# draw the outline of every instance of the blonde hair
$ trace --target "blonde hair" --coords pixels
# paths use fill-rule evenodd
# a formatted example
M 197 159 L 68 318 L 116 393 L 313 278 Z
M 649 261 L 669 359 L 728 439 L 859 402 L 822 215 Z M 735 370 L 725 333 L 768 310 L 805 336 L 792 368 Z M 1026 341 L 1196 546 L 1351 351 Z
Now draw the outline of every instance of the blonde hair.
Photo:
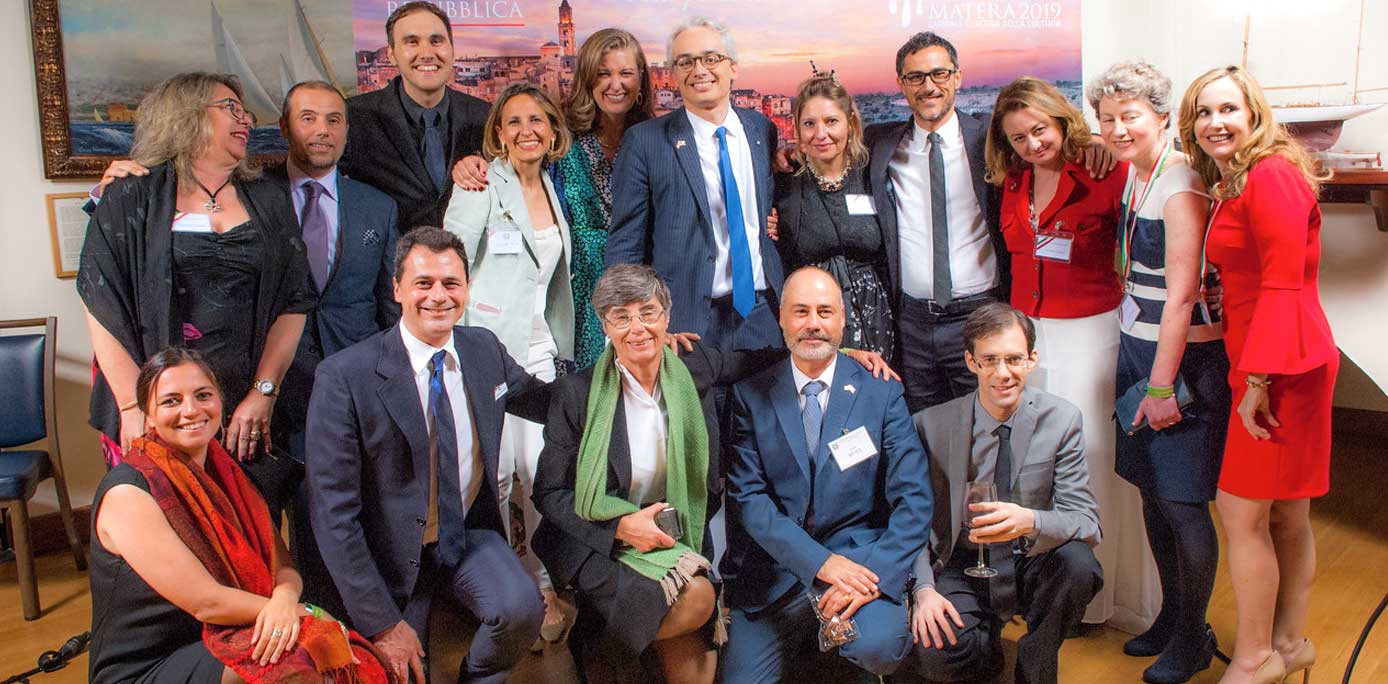
M 801 83 L 795 103 L 792 119 L 796 127 L 796 138 L 798 143 L 800 118 L 803 109 L 809 100 L 816 97 L 825 98 L 836 104 L 846 115 L 848 127 L 848 133 L 845 150 L 850 166 L 861 169 L 868 163 L 869 153 L 863 142 L 863 132 L 862 117 L 852 97 L 833 74 L 819 74 Z M 803 147 L 799 147 L 802 164 L 796 175 L 804 173 L 808 166 L 804 153 Z
M 243 91 L 238 79 L 232 75 L 201 72 L 188 72 L 173 76 L 159 84 L 142 99 L 137 111 L 137 121 L 131 153 L 133 161 L 149 168 L 168 162 L 172 164 L 181 187 L 193 181 L 192 161 L 208 150 L 213 132 L 211 99 L 217 86 L 224 86 L 233 92 L 238 100 L 243 100 Z M 238 163 L 233 172 L 235 178 L 242 181 L 254 179 L 260 172 L 251 165 L 248 153 Z
M 598 79 L 603 60 L 609 52 L 617 50 L 629 50 L 633 54 L 641 81 L 636 101 L 630 110 L 626 113 L 624 125 L 628 128 L 640 122 L 654 117 L 654 100 L 652 83 L 647 61 L 639 42 L 631 33 L 619 28 L 604 28 L 594 33 L 585 40 L 579 50 L 573 85 L 565 105 L 567 125 L 574 135 L 590 132 L 601 126 L 602 119 L 598 115 L 598 109 L 592 93 Z
M 1330 176 L 1319 173 L 1313 159 L 1306 149 L 1289 134 L 1284 126 L 1275 122 L 1271 108 L 1264 95 L 1261 87 L 1250 73 L 1238 66 L 1229 66 L 1209 70 L 1193 81 L 1183 96 L 1178 123 L 1180 139 L 1193 167 L 1212 189 L 1212 194 L 1218 199 L 1229 199 L 1239 196 L 1244 190 L 1248 173 L 1257 163 L 1270 156 L 1281 155 L 1299 169 L 1314 194 L 1318 194 L 1321 183 Z M 1241 148 L 1235 151 L 1228 163 L 1228 172 L 1221 173 L 1215 161 L 1200 147 L 1194 130 L 1199 96 L 1208 85 L 1227 76 L 1243 94 L 1249 111 L 1250 131 Z
M 511 99 L 522 95 L 531 97 L 545 113 L 554 132 L 554 139 L 546 156 L 546 161 L 554 162 L 566 155 L 572 141 L 572 137 L 558 108 L 545 92 L 537 86 L 524 82 L 517 82 L 508 86 L 498 97 L 491 109 L 485 124 L 483 144 L 483 154 L 488 158 L 493 160 L 505 158 L 509 152 L 500 138 L 501 116 L 505 106 Z
M 1001 89 L 995 104 L 985 145 L 986 181 L 995 185 L 1001 185 L 1009 173 L 1021 171 L 1027 165 L 1013 149 L 1002 127 L 1007 114 L 1029 108 L 1050 117 L 1060 128 L 1062 136 L 1061 154 L 1067 162 L 1078 162 L 1091 143 L 1091 133 L 1082 113 L 1052 83 L 1033 77 L 1020 77 Z

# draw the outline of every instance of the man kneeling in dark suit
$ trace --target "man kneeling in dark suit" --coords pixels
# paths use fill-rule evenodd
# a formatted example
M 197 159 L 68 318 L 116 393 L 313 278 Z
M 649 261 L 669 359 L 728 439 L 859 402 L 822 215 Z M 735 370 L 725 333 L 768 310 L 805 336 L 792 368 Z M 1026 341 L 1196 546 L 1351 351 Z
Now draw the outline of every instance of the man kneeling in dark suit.
M 806 266 L 786 280 L 780 311 L 781 328 L 792 357 L 734 386 L 734 456 L 728 472 L 728 551 L 721 564 L 732 620 L 724 656 L 724 683 L 731 684 L 801 681 L 855 681 L 892 673 L 911 648 L 906 603 L 910 565 L 926 541 L 932 509 L 922 445 L 911 426 L 900 382 L 877 379 L 838 352 L 845 320 L 840 290 L 832 276 L 821 269 Z M 811 601 L 816 594 L 824 620 L 855 621 L 858 636 L 825 654 L 816 639 L 821 625 Z
M 1029 632 L 1018 641 L 1016 684 L 1056 683 L 1058 651 L 1067 632 L 1079 623 L 1089 601 L 1102 586 L 1101 569 L 1091 549 L 1100 539 L 1096 501 L 1089 489 L 1080 411 L 1066 401 L 1024 385 L 1037 360 L 1034 328 L 1027 316 L 1003 303 L 990 303 L 970 313 L 963 327 L 966 363 L 978 379 L 978 391 L 916 413 L 913 420 L 930 454 L 930 478 L 937 506 L 929 543 L 915 561 L 916 583 L 912 621 L 917 646 L 902 668 L 933 682 L 989 682 L 1004 666 L 999 636 L 1003 625 L 1020 609 Z M 965 492 L 970 482 L 994 482 L 997 502 L 965 504 Z M 979 563 L 979 544 L 987 545 L 988 565 L 999 572 L 991 579 L 970 578 L 965 570 Z M 914 681 L 910 676 L 898 675 L 898 681 Z
M 402 322 L 319 363 L 307 421 L 309 504 L 315 537 L 355 629 L 371 638 L 397 682 L 423 684 L 426 629 L 433 599 L 449 596 L 481 622 L 458 677 L 458 682 L 500 684 L 538 636 L 544 610 L 539 590 L 506 541 L 495 485 L 503 416 L 507 411 L 531 420 L 544 420 L 550 391 L 513 361 L 494 335 L 485 329 L 457 325 L 469 298 L 465 251 L 459 238 L 439 228 L 420 228 L 400 238 L 395 257 L 395 298 L 402 306 Z

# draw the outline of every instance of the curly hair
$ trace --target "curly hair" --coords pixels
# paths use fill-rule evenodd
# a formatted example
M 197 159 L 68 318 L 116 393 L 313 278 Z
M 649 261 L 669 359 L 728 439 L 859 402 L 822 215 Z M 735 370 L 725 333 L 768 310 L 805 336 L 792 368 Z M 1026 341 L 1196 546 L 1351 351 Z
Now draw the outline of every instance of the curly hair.
M 1030 108 L 1053 119 L 1062 132 L 1061 154 L 1067 162 L 1078 162 L 1091 144 L 1091 133 L 1082 113 L 1050 82 L 1037 78 L 1024 76 L 1013 81 L 1001 90 L 996 101 L 985 144 L 986 182 L 1001 186 L 1009 173 L 1020 171 L 1027 165 L 1013 149 L 1003 128 L 1003 121 L 1009 113 Z
M 1124 62 L 1113 65 L 1090 82 L 1086 89 L 1086 98 L 1097 115 L 1101 100 L 1105 97 L 1112 97 L 1118 100 L 1144 100 L 1159 117 L 1169 114 L 1172 108 L 1171 96 L 1172 82 L 1154 66 L 1144 62 Z
M 500 137 L 500 129 L 502 125 L 502 112 L 509 101 L 518 96 L 528 96 L 535 100 L 539 107 L 544 111 L 554 133 L 554 138 L 545 160 L 552 163 L 566 155 L 572 141 L 572 137 L 559 110 L 549 96 L 538 86 L 525 82 L 515 82 L 504 89 L 493 104 L 485 125 L 483 144 L 483 155 L 494 160 L 506 157 L 508 152 Z
M 224 86 L 233 92 L 238 100 L 243 99 L 243 91 L 238 79 L 232 75 L 201 72 L 188 72 L 175 75 L 159 84 L 142 99 L 137 111 L 137 122 L 131 154 L 133 160 L 147 168 L 168 162 L 172 164 L 179 180 L 180 187 L 192 181 L 192 162 L 207 151 L 213 134 L 211 99 L 216 86 Z M 237 180 L 253 180 L 260 172 L 251 165 L 249 153 L 239 161 L 233 174 Z
M 617 28 L 604 28 L 594 33 L 585 40 L 579 50 L 573 86 L 565 103 L 566 120 L 570 131 L 576 135 L 596 130 L 602 123 L 593 93 L 603 61 L 607 54 L 615 50 L 627 50 L 632 53 L 641 76 L 641 82 L 635 103 L 626 114 L 624 124 L 626 128 L 654 117 L 654 99 L 652 82 L 647 60 L 638 40 L 630 32 Z
M 1244 189 L 1248 172 L 1259 162 L 1272 155 L 1281 155 L 1299 169 L 1314 194 L 1318 194 L 1321 183 L 1328 178 L 1317 170 L 1315 161 L 1302 145 L 1293 138 L 1282 125 L 1275 122 L 1271 108 L 1259 84 L 1250 73 L 1238 66 L 1231 65 L 1210 70 L 1198 77 L 1187 89 L 1182 99 L 1178 125 L 1181 142 L 1194 167 L 1211 189 L 1216 199 L 1229 199 L 1239 196 Z M 1199 145 L 1195 132 L 1196 119 L 1199 115 L 1198 99 L 1207 85 L 1226 77 L 1243 93 L 1249 116 L 1249 132 L 1245 141 L 1228 162 L 1226 171 L 1221 173 L 1215 161 Z

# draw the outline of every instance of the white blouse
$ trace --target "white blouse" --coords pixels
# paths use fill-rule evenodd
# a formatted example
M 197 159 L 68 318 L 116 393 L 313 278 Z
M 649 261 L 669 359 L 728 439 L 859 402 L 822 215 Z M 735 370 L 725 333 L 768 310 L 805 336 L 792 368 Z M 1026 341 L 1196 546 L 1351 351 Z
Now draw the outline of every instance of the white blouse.
M 657 382 L 653 395 L 647 392 L 623 365 L 614 359 L 622 377 L 624 412 L 631 465 L 631 477 L 627 500 L 639 506 L 664 500 L 666 493 L 666 455 L 668 431 L 668 415 L 663 402 L 661 390 Z

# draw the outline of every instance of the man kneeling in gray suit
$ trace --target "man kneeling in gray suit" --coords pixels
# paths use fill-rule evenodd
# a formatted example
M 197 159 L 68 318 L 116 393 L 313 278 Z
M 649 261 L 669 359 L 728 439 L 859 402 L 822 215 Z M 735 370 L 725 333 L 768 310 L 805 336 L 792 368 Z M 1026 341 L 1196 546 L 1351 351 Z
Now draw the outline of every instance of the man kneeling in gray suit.
M 1102 586 L 1102 571 L 1090 548 L 1100 540 L 1097 504 L 1089 488 L 1080 411 L 1064 400 L 1025 385 L 1037 361 L 1034 326 L 1024 314 L 1002 303 L 991 303 L 971 312 L 964 326 L 965 360 L 979 381 L 976 392 L 916 413 L 912 418 L 930 456 L 930 478 L 937 505 L 929 543 L 916 560 L 912 626 L 917 644 L 897 675 L 898 681 L 911 681 L 913 674 L 931 682 L 989 682 L 1004 667 L 999 632 L 1015 613 L 1023 614 L 1029 631 L 1019 640 L 1015 683 L 1056 683 L 1059 649 L 1068 631 L 1080 622 L 1086 605 Z M 965 504 L 969 482 L 994 483 L 997 501 Z M 965 572 L 981 562 L 980 545 L 986 548 L 989 566 L 998 572 L 990 578 L 974 578 Z

